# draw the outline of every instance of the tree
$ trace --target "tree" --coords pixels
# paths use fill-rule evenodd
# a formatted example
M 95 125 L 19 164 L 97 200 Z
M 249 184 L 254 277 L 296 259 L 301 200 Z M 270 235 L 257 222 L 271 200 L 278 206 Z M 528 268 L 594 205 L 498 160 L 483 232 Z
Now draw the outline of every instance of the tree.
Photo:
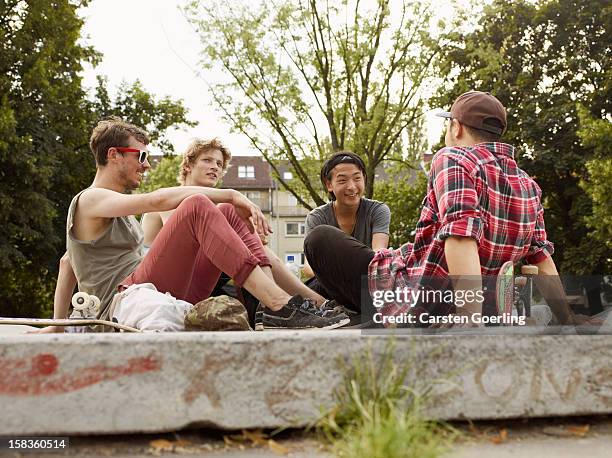
M 62 170 L 70 174 L 76 147 L 83 142 L 83 133 L 89 125 L 86 102 L 80 76 L 83 62 L 95 62 L 97 55 L 91 48 L 77 44 L 83 20 L 76 14 L 77 8 L 87 2 L 9 1 L 0 2 L 0 128 L 2 139 L 0 143 L 0 200 L 2 204 L 0 212 L 0 292 L 2 299 L 3 314 L 10 315 L 19 310 L 30 313 L 40 310 L 41 302 L 49 299 L 51 261 L 64 235 L 56 231 L 54 220 L 59 217 L 57 201 L 50 197 L 64 195 L 66 183 L 74 178 L 56 180 L 56 170 Z
M 595 243 L 607 247 L 608 256 L 605 262 L 607 272 L 612 271 L 612 211 L 610 203 L 610 196 L 612 196 L 612 157 L 610 150 L 612 143 L 612 123 L 606 120 L 593 118 L 585 108 L 579 106 L 578 110 L 580 126 L 578 133 L 583 145 L 594 149 L 594 157 L 586 162 L 587 176 L 581 180 L 580 185 L 591 199 L 593 210 L 591 215 L 585 215 L 585 224 L 594 231 L 588 235 Z
M 426 195 L 427 181 L 427 175 L 422 171 L 403 167 L 391 169 L 388 173 L 389 180 L 379 180 L 376 184 L 376 198 L 388 205 L 391 211 L 390 238 L 388 246 L 398 248 L 407 242 L 414 241 L 414 233 L 422 208 L 423 199 Z
M 446 37 L 455 43 L 445 48 L 444 58 L 440 60 L 440 72 L 455 75 L 439 94 L 436 102 L 447 107 L 458 94 L 470 89 L 491 91 L 508 109 L 508 131 L 503 138 L 517 147 L 519 165 L 536 178 L 543 190 L 548 236 L 555 244 L 555 259 L 562 272 L 574 274 L 604 273 L 611 251 L 602 243 L 594 244 L 586 222 L 593 213 L 593 200 L 579 184 L 588 178 L 587 161 L 594 157 L 596 145 L 582 142 L 579 135 L 580 126 L 576 103 L 580 103 L 593 119 L 608 122 L 612 116 L 610 103 L 612 87 L 611 42 L 612 7 L 606 0 L 548 0 L 535 3 L 525 0 L 510 2 L 496 0 L 485 9 L 477 27 L 466 34 L 454 33 Z M 609 158 L 609 143 L 600 143 Z
M 113 101 L 108 94 L 107 81 L 105 77 L 97 76 L 96 98 L 93 105 L 96 118 L 100 119 L 112 115 L 119 116 L 124 119 L 147 130 L 153 145 L 159 147 L 166 154 L 174 153 L 174 147 L 167 138 L 166 133 L 169 128 L 184 126 L 194 127 L 197 123 L 187 119 L 187 110 L 184 106 L 182 99 L 174 100 L 167 96 L 157 100 L 155 96 L 147 92 L 138 80 L 131 84 L 124 82 L 119 86 L 116 97 Z
M 429 3 L 402 1 L 392 13 L 389 0 L 379 0 L 373 9 L 359 1 L 327 2 L 312 0 L 295 0 L 283 2 L 261 2 L 257 5 L 193 0 L 186 8 L 187 15 L 200 32 L 207 60 L 204 64 L 208 70 L 219 70 L 231 80 L 211 84 L 212 94 L 234 129 L 246 135 L 271 165 L 275 178 L 307 208 L 325 203 L 325 193 L 319 184 L 318 175 L 323 160 L 333 151 L 349 149 L 360 155 L 366 163 L 368 180 L 365 194 L 369 197 L 373 196 L 376 167 L 388 158 L 402 159 L 402 152 L 396 153 L 408 128 L 419 121 L 424 109 L 423 88 L 432 78 L 433 63 L 443 44 L 430 35 L 431 9 Z M 295 180 L 287 181 L 279 174 L 278 163 L 287 160 Z
M 95 65 L 100 57 L 93 49 L 79 43 L 83 20 L 76 12 L 89 1 L 58 0 L 53 2 L 6 0 L 0 3 L 0 301 L 3 316 L 38 316 L 51 308 L 58 261 L 65 250 L 65 224 L 68 205 L 73 196 L 91 183 L 94 171 L 93 160 L 88 144 L 90 132 L 102 112 L 95 107 L 109 106 L 107 101 L 91 102 L 82 86 L 81 74 L 85 61 Z M 131 92 L 128 85 L 111 104 L 109 109 L 118 109 L 120 105 L 134 108 L 122 113 L 133 117 L 137 109 L 144 113 L 135 122 L 150 120 L 147 124 L 162 141 L 164 127 L 186 123 L 185 112 L 181 103 L 163 99 L 158 103 L 137 84 Z
M 141 192 L 150 192 L 165 187 L 171 187 L 180 185 L 177 179 L 182 158 L 181 156 L 169 156 L 164 156 L 154 169 L 148 173 L 145 181 L 141 186 L 139 190 Z

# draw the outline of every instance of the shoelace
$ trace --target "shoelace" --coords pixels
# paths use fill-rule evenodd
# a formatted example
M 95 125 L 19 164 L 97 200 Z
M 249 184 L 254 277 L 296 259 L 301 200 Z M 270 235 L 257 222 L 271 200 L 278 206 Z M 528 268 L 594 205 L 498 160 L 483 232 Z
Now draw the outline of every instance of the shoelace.
M 325 300 L 321 306 L 319 307 L 323 310 L 333 310 L 334 307 L 335 309 L 335 301 L 333 300 Z
M 306 311 L 313 313 L 317 311 L 319 307 L 316 307 L 315 303 L 309 299 L 304 299 L 300 305 L 300 308 Z
M 304 299 L 302 303 L 300 304 L 299 308 L 303 310 L 308 313 L 318 316 L 322 317 L 326 317 L 331 311 L 331 309 L 324 309 L 317 306 L 315 302 L 309 299 Z
M 319 307 L 317 307 L 317 315 L 324 317 L 336 313 L 337 303 L 333 300 L 327 300 Z

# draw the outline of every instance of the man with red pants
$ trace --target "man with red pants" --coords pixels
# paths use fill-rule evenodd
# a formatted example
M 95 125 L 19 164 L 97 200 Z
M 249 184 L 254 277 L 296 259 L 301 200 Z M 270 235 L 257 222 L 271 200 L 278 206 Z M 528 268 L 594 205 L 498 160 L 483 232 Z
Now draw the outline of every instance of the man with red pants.
M 160 189 L 151 193 L 129 194 L 138 187 L 150 165 L 147 159 L 149 138 L 142 129 L 116 118 L 100 121 L 94 129 L 90 143 L 96 162 L 96 174 L 92 185 L 75 196 L 70 205 L 67 222 L 67 273 L 58 280 L 55 305 L 68 303 L 67 299 L 77 282 L 80 290 L 97 296 L 102 300 L 100 318 L 108 320 L 108 310 L 113 296 L 120 289 L 136 283 L 153 283 L 160 292 L 168 292 L 179 299 L 192 301 L 206 299 L 192 296 L 194 291 L 201 290 L 202 282 L 214 285 L 221 271 L 226 273 L 276 314 L 283 328 L 334 328 L 349 322 L 345 314 L 328 314 L 300 296 L 291 296 L 274 283 L 261 268 L 269 260 L 252 253 L 215 204 L 227 203 L 233 206 L 237 215 L 245 221 L 253 233 L 257 229 L 266 236 L 271 230 L 260 209 L 236 190 L 186 186 Z M 142 228 L 133 215 L 177 209 L 161 230 L 154 246 L 144 255 Z M 195 262 L 202 253 L 209 259 L 212 272 L 199 268 L 206 264 Z

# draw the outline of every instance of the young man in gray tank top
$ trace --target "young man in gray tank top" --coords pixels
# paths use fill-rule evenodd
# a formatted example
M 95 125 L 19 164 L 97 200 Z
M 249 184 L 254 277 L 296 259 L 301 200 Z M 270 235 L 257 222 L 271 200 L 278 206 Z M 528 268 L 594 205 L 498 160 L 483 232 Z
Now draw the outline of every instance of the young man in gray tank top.
M 70 205 L 67 223 L 67 254 L 62 265 L 63 270 L 55 297 L 55 316 L 66 314 L 71 294 L 77 282 L 80 290 L 100 297 L 102 304 L 100 318 L 108 318 L 108 308 L 112 298 L 119 288 L 138 283 L 153 283 L 160 292 L 168 292 L 179 299 L 189 300 L 199 281 L 211 281 L 212 272 L 198 270 L 197 256 L 202 253 L 208 257 L 216 272 L 224 272 L 259 299 L 268 311 L 268 327 L 309 328 L 334 328 L 348 323 L 347 315 L 326 313 L 300 296 L 291 296 L 276 285 L 261 267 L 263 261 L 250 251 L 215 204 L 230 203 L 252 232 L 258 231 L 265 236 L 272 231 L 260 208 L 236 190 L 185 186 L 160 189 L 151 193 L 131 194 L 140 184 L 150 165 L 147 159 L 148 135 L 141 129 L 114 117 L 98 123 L 89 142 L 96 161 L 96 174 L 92 185 L 75 196 Z M 160 232 L 149 252 L 144 256 L 142 228 L 133 215 L 175 209 L 174 213 Z

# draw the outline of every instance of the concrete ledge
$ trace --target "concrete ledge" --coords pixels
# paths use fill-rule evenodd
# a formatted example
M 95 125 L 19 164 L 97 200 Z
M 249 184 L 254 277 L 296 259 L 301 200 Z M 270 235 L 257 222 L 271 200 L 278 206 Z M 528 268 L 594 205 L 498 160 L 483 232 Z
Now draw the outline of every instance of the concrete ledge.
M 375 354 L 384 351 L 388 341 L 387 336 L 363 336 L 360 331 L 280 332 L 260 333 L 181 333 L 153 334 L 0 336 L 0 435 L 87 434 L 170 431 L 193 425 L 205 425 L 223 428 L 302 426 L 317 417 L 319 407 L 329 405 L 333 389 L 341 379 L 337 358 L 359 355 L 370 344 Z M 460 374 L 440 386 L 429 414 L 442 419 L 472 418 L 477 419 L 612 413 L 612 336 L 527 336 L 495 335 L 445 336 L 397 336 L 394 358 L 399 365 L 411 359 L 415 368 L 409 377 L 416 381 L 443 377 L 454 372 Z

